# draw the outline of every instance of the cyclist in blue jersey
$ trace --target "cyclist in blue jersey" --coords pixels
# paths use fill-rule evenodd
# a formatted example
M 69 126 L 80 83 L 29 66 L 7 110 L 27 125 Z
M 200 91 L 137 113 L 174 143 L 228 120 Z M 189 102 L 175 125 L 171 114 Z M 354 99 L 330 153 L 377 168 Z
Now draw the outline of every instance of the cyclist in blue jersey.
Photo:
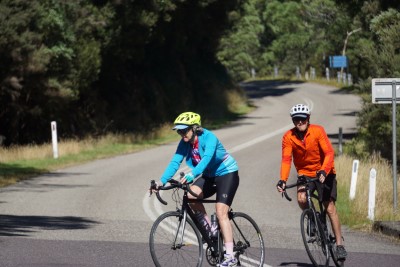
M 201 198 L 208 198 L 216 193 L 216 212 L 220 227 L 223 236 L 226 253 L 223 262 L 218 266 L 237 266 L 237 260 L 233 254 L 233 239 L 232 228 L 228 216 L 228 212 L 231 205 L 239 184 L 238 166 L 236 161 L 225 149 L 215 134 L 208 130 L 201 127 L 201 118 L 199 114 L 191 112 L 184 112 L 178 116 L 174 122 L 174 129 L 182 138 L 179 143 L 176 151 L 157 185 L 166 184 L 176 173 L 185 158 L 187 166 L 191 169 L 180 181 L 184 183 L 194 181 L 190 189 Z M 212 231 L 215 229 L 210 229 L 210 220 L 202 203 L 192 203 L 191 207 L 207 229 Z M 189 194 L 189 198 L 196 198 Z

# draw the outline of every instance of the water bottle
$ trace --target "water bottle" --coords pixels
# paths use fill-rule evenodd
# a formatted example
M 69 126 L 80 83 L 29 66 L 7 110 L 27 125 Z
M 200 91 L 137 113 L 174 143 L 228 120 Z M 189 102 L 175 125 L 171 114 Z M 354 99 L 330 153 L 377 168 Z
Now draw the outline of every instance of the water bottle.
M 200 224 L 207 232 L 208 234 L 210 231 L 211 230 L 209 225 L 205 218 L 203 213 L 199 211 L 196 211 L 195 215 L 197 220 Z
M 217 238 L 218 236 L 218 220 L 216 215 L 215 213 L 211 215 L 211 236 L 209 237 L 213 238 Z

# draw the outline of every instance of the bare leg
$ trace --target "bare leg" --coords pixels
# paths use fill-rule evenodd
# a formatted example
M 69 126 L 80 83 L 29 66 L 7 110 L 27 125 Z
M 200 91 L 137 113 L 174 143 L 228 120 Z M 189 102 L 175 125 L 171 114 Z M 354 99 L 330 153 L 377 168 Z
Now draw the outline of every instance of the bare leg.
M 223 235 L 224 243 L 231 242 L 233 242 L 232 226 L 231 226 L 228 215 L 229 207 L 229 206 L 223 203 L 216 203 L 216 212 L 220 227 L 221 231 Z
M 331 222 L 332 228 L 336 238 L 336 244 L 338 245 L 342 245 L 342 240 L 341 227 L 340 223 L 339 218 L 335 204 L 335 203 L 332 199 L 328 202 L 324 202 L 324 205 Z
M 303 210 L 307 208 L 307 202 L 306 198 L 305 187 L 303 186 L 299 186 L 297 189 L 297 198 L 299 207 Z
M 206 217 L 207 214 L 204 206 L 203 203 L 190 203 L 190 207 L 195 211 L 199 211 L 203 213 Z M 197 185 L 192 185 L 190 188 L 193 192 L 199 196 L 199 199 L 202 199 L 203 197 L 203 193 L 200 187 L 196 186 Z M 189 199 L 197 199 L 197 198 L 189 193 L 188 196 Z

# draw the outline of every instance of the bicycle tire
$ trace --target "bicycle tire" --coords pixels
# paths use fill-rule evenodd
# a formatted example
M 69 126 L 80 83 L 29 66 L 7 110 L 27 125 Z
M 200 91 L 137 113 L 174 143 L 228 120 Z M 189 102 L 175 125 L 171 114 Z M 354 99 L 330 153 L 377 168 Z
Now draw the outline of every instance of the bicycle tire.
M 329 216 L 325 215 L 326 216 L 326 220 L 327 233 L 327 237 L 329 240 L 330 244 L 329 248 L 331 257 L 336 267 L 343 267 L 344 265 L 344 261 L 339 261 L 337 258 L 336 249 L 337 249 L 335 236 L 334 235 Z
M 240 212 L 233 212 L 232 219 L 231 217 L 233 236 L 235 257 L 238 259 L 238 266 L 256 266 L 260 267 L 263 266 L 265 258 L 265 250 L 264 241 L 260 230 L 258 226 L 254 220 L 248 215 L 244 213 Z
M 151 256 L 156 267 L 195 266 L 199 267 L 202 265 L 203 255 L 203 250 L 202 239 L 199 231 L 193 222 L 188 218 L 184 226 L 182 222 L 182 217 L 180 213 L 175 211 L 170 211 L 159 216 L 153 225 L 150 234 L 149 243 Z M 182 227 L 184 227 L 183 239 L 181 235 Z M 175 238 L 176 240 L 174 245 Z
M 309 257 L 314 266 L 329 266 L 329 251 L 326 240 L 325 235 L 321 226 L 319 219 L 315 222 L 314 214 L 311 209 L 307 209 L 302 212 L 301 219 L 301 231 L 303 242 Z

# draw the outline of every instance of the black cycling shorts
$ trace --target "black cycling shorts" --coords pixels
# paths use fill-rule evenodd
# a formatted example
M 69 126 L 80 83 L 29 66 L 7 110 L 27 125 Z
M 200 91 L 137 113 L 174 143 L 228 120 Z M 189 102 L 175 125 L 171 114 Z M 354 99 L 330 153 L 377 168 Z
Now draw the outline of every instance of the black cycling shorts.
M 201 188 L 203 195 L 204 199 L 208 198 L 217 193 L 216 198 L 217 203 L 223 203 L 229 206 L 231 206 L 236 192 L 239 185 L 239 178 L 238 171 L 236 171 L 222 176 L 212 177 L 207 177 L 203 176 L 198 178 L 193 184 Z
M 328 174 L 326 178 L 323 184 L 322 184 L 318 182 L 314 183 L 310 183 L 309 187 L 310 185 L 311 192 L 315 190 L 315 186 L 317 187 L 318 197 L 319 195 L 319 200 L 324 202 L 329 201 L 332 197 L 333 201 L 337 201 L 337 185 L 336 174 Z M 325 184 L 327 185 L 327 187 L 322 185 Z

